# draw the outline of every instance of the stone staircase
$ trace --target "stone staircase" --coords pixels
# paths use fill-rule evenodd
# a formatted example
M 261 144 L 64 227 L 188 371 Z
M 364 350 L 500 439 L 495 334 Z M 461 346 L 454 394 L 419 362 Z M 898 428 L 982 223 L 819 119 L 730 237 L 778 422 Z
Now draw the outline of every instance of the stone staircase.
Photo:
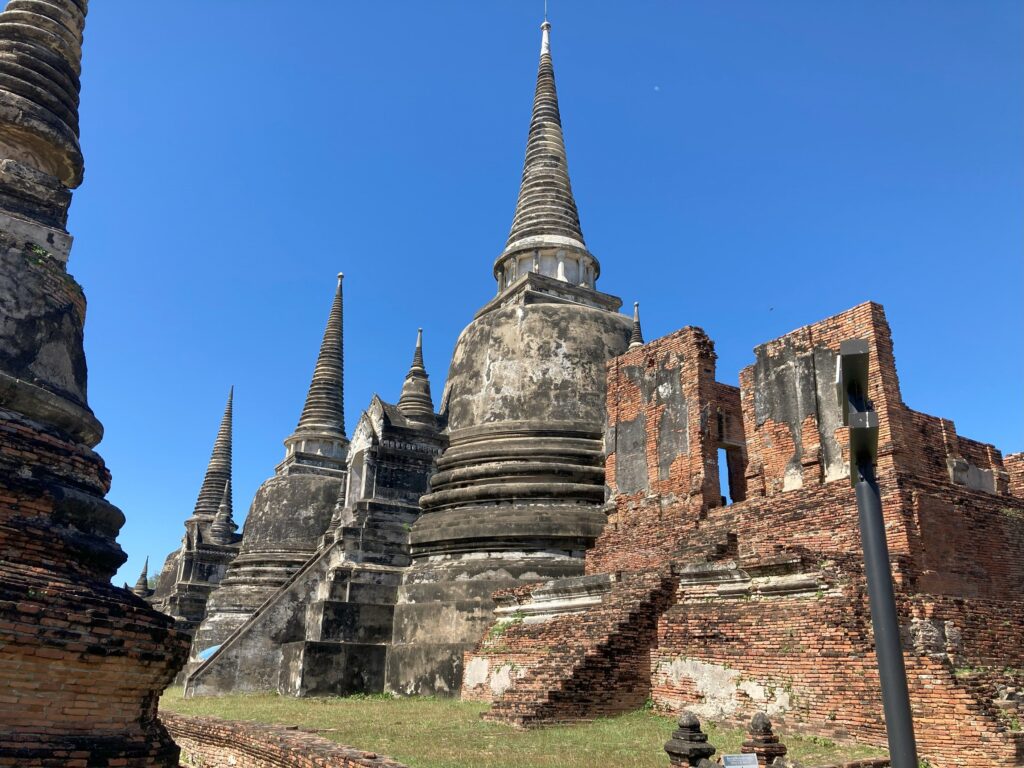
M 383 692 L 387 647 L 391 640 L 397 591 L 405 568 L 409 563 L 408 530 L 418 514 L 418 508 L 407 504 L 377 500 L 364 500 L 356 503 L 352 519 L 338 529 L 334 544 L 340 559 L 318 586 L 315 598 L 308 604 L 305 614 L 305 640 L 283 644 L 279 693 L 300 696 Z

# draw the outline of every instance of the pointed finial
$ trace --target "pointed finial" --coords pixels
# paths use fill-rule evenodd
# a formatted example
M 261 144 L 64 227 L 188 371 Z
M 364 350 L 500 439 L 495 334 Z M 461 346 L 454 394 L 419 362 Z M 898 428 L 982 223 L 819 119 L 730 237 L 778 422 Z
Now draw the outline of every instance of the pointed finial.
M 550 48 L 550 23 L 545 19 L 541 26 L 542 38 L 535 91 L 519 193 L 510 230 L 504 249 L 491 267 L 501 289 L 511 284 L 504 279 L 510 263 L 518 263 L 521 254 L 543 248 L 559 249 L 573 253 L 583 261 L 592 262 L 596 276 L 599 272 L 597 261 L 587 249 L 580 224 L 578 211 L 571 186 Z
M 412 367 L 416 368 L 425 369 L 422 351 L 423 328 L 419 328 L 418 330 L 416 343 L 413 360 Z
M 343 401 L 343 356 L 344 352 L 343 321 L 343 273 L 339 272 L 337 286 L 308 393 L 295 433 L 316 433 L 340 438 L 345 436 Z
M 644 345 L 644 342 L 641 328 L 639 312 L 639 302 L 634 302 L 634 309 L 632 333 L 629 342 L 628 349 L 633 349 Z
M 142 570 L 134 587 L 131 591 L 138 596 L 143 598 L 149 596 L 153 591 L 149 589 L 148 580 L 148 556 L 147 556 Z
M 222 419 L 213 448 L 206 473 L 192 515 L 211 518 L 216 514 L 221 501 L 225 482 L 230 480 L 232 464 L 233 384 L 229 390 L 229 394 Z
M 398 409 L 411 421 L 431 425 L 435 424 L 434 408 L 429 383 L 429 378 L 424 367 L 422 348 L 422 328 L 419 328 L 412 364 L 405 380 L 400 398 L 397 404 Z

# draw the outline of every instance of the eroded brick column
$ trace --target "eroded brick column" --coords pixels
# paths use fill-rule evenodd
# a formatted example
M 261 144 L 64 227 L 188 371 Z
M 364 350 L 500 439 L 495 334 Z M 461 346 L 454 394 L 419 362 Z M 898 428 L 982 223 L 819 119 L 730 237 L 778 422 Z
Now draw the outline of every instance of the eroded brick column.
M 103 430 L 87 404 L 83 332 L 85 301 L 81 288 L 65 269 L 72 241 L 64 226 L 72 190 L 82 181 L 83 165 L 77 137 L 78 80 L 86 0 L 11 0 L 0 17 L 0 574 L 0 766 L 177 766 L 178 750 L 157 719 L 157 698 L 184 660 L 186 641 L 171 628 L 171 622 L 129 591 L 111 586 L 110 578 L 126 557 L 114 539 L 124 521 L 121 511 L 104 500 L 111 478 L 101 458 L 92 450 Z

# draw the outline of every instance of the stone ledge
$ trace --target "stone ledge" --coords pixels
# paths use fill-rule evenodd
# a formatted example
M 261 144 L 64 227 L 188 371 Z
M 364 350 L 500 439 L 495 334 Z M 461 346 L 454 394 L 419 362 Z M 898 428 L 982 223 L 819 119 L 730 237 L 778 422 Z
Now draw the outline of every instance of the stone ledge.
M 283 726 L 246 721 L 231 721 L 208 717 L 189 717 L 161 711 L 160 718 L 167 730 L 182 749 L 182 762 L 184 766 L 231 765 L 241 768 L 333 768 L 356 766 L 363 768 L 408 768 L 403 764 L 378 754 L 343 745 L 312 733 Z

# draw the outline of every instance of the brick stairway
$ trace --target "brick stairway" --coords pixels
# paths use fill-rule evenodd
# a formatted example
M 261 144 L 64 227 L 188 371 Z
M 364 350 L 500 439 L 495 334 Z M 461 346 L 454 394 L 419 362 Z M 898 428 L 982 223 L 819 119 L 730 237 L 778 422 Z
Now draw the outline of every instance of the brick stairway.
M 492 699 L 492 706 L 483 718 L 524 727 L 545 723 L 587 719 L 631 710 L 642 706 L 650 694 L 650 649 L 655 645 L 658 619 L 671 602 L 679 581 L 671 568 L 614 574 L 610 588 L 597 605 L 539 621 L 515 618 L 490 630 L 475 655 L 488 657 L 493 670 L 505 663 L 514 669 L 509 685 Z M 689 563 L 716 560 L 728 555 L 727 541 L 682 552 L 678 562 Z M 517 598 L 525 603 L 536 588 L 558 586 L 559 581 L 517 590 Z

